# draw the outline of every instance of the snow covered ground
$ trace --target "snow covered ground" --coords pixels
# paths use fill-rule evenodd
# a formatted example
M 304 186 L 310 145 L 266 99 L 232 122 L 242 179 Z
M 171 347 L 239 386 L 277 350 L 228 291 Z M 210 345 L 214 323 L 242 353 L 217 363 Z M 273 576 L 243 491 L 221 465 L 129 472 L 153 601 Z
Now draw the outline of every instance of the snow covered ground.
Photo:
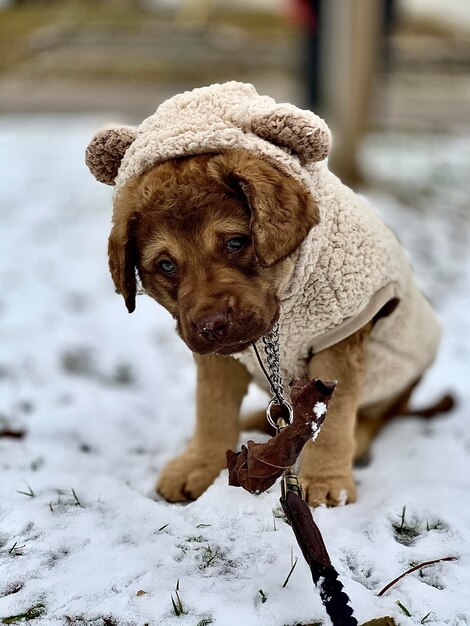
M 9 117 L 0 118 L 0 431 L 25 431 L 23 438 L 0 437 L 0 618 L 24 614 L 39 626 L 55 624 L 221 626 L 292 626 L 299 623 L 329 624 L 301 557 L 286 587 L 282 586 L 291 568 L 291 557 L 301 556 L 289 527 L 279 518 L 278 487 L 258 497 L 228 486 L 225 471 L 198 501 L 188 505 L 170 505 L 157 499 L 152 491 L 158 469 L 188 441 L 193 417 L 194 374 L 191 355 L 174 333 L 171 318 L 147 297 L 138 298 L 136 313 L 129 317 L 108 276 L 106 246 L 111 214 L 110 190 L 94 181 L 83 165 L 83 150 L 91 134 L 104 120 L 88 117 Z M 399 624 L 470 625 L 470 449 L 469 404 L 470 323 L 469 196 L 470 137 L 412 138 L 380 135 L 367 141 L 363 160 L 382 190 L 367 192 L 410 250 L 420 281 L 437 308 L 446 331 L 440 356 L 420 391 L 417 403 L 433 399 L 450 388 L 460 400 L 452 415 L 429 422 L 410 418 L 392 423 L 375 444 L 372 464 L 357 471 L 359 502 L 343 508 L 315 510 L 315 516 L 360 621 L 392 614 Z M 380 598 L 377 592 L 413 564 L 448 556 L 458 557 L 407 576 Z M 184 613 L 177 617 L 172 604 L 177 580 Z M 259 404 L 260 396 L 253 393 L 247 404 Z

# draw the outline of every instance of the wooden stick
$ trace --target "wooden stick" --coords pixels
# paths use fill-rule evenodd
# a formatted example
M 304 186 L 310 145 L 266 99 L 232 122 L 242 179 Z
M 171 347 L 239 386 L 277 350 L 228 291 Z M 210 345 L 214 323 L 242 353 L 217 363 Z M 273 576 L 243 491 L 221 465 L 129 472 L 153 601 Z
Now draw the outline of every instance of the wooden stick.
M 403 573 L 384 587 L 377 595 L 381 596 L 405 576 L 417 570 L 440 562 L 449 561 L 453 561 L 458 560 L 459 557 L 453 556 L 445 557 L 421 563 L 411 568 Z

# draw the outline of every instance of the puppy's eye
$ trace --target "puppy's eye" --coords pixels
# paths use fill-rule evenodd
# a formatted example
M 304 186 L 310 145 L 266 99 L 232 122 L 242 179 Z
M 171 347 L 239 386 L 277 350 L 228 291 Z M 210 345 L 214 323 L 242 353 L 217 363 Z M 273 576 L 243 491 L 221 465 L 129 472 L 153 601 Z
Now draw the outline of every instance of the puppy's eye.
M 226 249 L 230 252 L 236 252 L 241 250 L 246 247 L 246 246 L 249 241 L 247 237 L 240 236 L 238 237 L 233 237 L 227 240 L 226 244 Z
M 165 260 L 161 260 L 158 264 L 158 268 L 164 273 L 168 275 L 174 274 L 176 271 L 176 267 L 173 262 L 167 259 L 163 259 Z

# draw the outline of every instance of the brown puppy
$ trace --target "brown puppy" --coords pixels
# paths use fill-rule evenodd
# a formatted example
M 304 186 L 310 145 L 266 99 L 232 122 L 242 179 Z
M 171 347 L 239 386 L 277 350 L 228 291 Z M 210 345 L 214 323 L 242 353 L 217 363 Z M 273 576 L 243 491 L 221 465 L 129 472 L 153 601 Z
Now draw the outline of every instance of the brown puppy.
M 117 288 L 123 294 L 129 311 L 134 310 L 136 290 L 135 267 L 148 295 L 164 306 L 175 318 L 179 335 L 196 356 L 197 372 L 196 429 L 186 450 L 162 470 L 157 486 L 158 491 L 170 502 L 197 498 L 213 481 L 225 465 L 225 451 L 238 445 L 240 406 L 251 378 L 244 366 L 230 355 L 244 350 L 271 329 L 279 314 L 279 293 L 286 281 L 292 261 L 288 258 L 318 221 L 318 210 L 312 198 L 297 182 L 266 162 L 243 151 L 174 159 L 157 165 L 141 176 L 128 182 L 116 201 L 114 225 L 109 242 L 110 269 Z M 365 368 L 365 349 L 372 322 L 351 336 L 313 356 L 309 364 L 309 376 L 339 380 L 328 418 L 315 444 L 308 444 L 302 456 L 300 476 L 310 504 L 337 504 L 355 500 L 352 466 L 355 447 L 354 433 Z M 370 439 L 366 429 L 360 433 L 361 453 L 366 449 Z

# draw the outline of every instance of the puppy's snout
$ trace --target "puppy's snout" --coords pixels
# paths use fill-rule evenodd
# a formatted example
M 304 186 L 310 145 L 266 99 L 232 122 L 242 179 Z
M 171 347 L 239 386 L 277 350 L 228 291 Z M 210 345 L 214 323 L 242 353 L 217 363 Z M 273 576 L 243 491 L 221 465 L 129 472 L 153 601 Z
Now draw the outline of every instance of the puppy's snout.
M 209 341 L 222 341 L 226 336 L 228 331 L 229 323 L 228 311 L 224 312 L 213 312 L 205 315 L 197 320 L 195 323 L 199 333 L 203 338 Z

